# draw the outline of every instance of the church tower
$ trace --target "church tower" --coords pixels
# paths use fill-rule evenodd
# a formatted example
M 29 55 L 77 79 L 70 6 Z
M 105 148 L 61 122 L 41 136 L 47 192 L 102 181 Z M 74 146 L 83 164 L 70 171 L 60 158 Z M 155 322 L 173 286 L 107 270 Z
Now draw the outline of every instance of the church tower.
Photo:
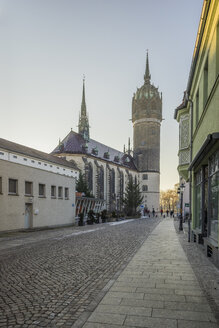
M 160 127 L 162 119 L 162 94 L 159 93 L 158 89 L 151 82 L 151 77 L 149 67 L 148 53 L 147 52 L 146 61 L 146 68 L 144 76 L 144 82 L 143 86 L 137 89 L 136 93 L 134 93 L 132 101 L 132 112 L 133 134 L 133 144 L 134 160 L 139 173 L 140 186 L 144 197 L 144 206 L 148 208 L 151 212 L 155 208 L 155 211 L 159 210 L 159 199 L 160 177 Z
M 85 141 L 89 141 L 89 123 L 86 109 L 85 94 L 85 81 L 83 78 L 83 85 L 82 98 L 81 109 L 79 119 L 78 129 L 78 133 L 82 135 Z

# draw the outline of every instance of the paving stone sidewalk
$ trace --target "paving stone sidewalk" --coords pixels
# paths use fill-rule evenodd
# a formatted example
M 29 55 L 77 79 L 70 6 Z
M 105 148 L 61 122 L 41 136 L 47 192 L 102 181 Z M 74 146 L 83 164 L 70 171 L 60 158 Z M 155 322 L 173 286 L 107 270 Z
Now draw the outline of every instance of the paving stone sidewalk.
M 160 223 L 151 234 L 110 288 L 102 300 L 91 315 L 85 320 L 79 318 L 72 327 L 95 328 L 143 327 L 152 328 L 214 328 L 219 327 L 206 297 L 199 285 L 198 281 L 186 256 L 178 239 L 172 219 L 168 218 Z

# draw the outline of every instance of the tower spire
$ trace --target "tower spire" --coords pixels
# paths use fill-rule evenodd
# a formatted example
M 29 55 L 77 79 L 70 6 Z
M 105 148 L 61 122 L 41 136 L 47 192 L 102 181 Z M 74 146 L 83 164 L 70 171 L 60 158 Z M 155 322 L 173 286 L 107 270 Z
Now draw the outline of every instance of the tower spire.
M 83 85 L 82 96 L 81 109 L 79 117 L 78 132 L 78 133 L 82 135 L 85 140 L 88 141 L 89 139 L 89 123 L 86 109 L 85 92 L 85 76 L 83 76 Z
M 83 76 L 83 87 L 82 96 L 81 111 L 81 115 L 86 115 L 86 108 L 85 93 L 85 76 Z
M 144 78 L 145 83 L 150 83 L 151 75 L 150 76 L 149 64 L 148 51 L 147 49 L 146 62 L 146 68 Z
M 128 143 L 128 154 L 130 155 L 131 150 L 130 147 L 130 138 L 129 136 Z

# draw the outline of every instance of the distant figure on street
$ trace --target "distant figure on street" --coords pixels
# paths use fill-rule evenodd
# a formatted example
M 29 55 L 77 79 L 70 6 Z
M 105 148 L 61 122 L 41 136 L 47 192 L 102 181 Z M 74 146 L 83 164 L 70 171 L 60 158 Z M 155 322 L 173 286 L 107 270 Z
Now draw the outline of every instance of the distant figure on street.
M 155 212 L 154 207 L 152 211 L 153 217 L 155 216 Z
M 167 217 L 168 217 L 169 211 L 170 210 L 166 210 Z
M 161 216 L 162 218 L 163 216 L 163 209 L 160 210 Z

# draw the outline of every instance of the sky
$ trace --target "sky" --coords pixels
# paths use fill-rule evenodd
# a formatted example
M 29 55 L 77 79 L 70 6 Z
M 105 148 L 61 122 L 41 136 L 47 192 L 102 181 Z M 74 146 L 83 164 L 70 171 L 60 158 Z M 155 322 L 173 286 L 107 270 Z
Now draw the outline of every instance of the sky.
M 148 48 L 151 81 L 163 95 L 163 119 L 161 127 L 161 190 L 172 188 L 179 180 L 177 171 L 178 159 L 178 124 L 173 118 L 174 110 L 182 101 L 183 94 L 187 84 L 203 1 L 198 0 L 48 0 L 0 0 L 0 120 L 1 124 L 0 137 L 27 146 L 50 153 L 57 145 L 60 137 L 62 140 L 72 129 L 77 132 L 77 128 L 82 95 L 83 74 L 85 77 L 85 86 L 87 110 L 89 115 L 90 137 L 109 146 L 122 151 L 125 143 L 127 147 L 129 136 L 132 144 L 133 132 L 131 114 L 132 97 L 137 88 L 142 86 L 145 69 L 146 53 Z

